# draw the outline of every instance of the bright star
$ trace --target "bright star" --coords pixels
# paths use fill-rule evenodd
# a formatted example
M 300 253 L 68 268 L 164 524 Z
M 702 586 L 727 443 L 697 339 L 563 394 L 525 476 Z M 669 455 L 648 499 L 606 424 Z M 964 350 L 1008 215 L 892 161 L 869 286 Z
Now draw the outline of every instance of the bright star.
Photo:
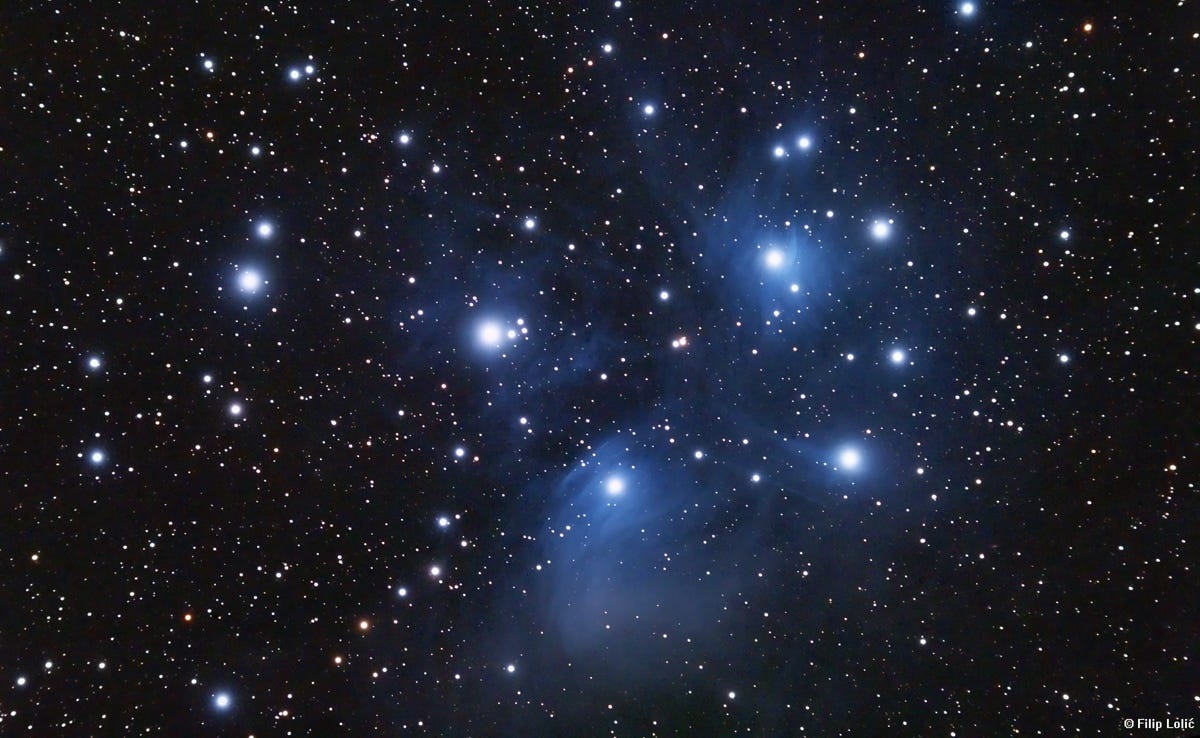
M 781 158 L 786 155 L 786 151 L 783 146 L 776 146 L 773 151 L 775 158 Z
M 230 707 L 232 701 L 230 696 L 226 693 L 222 692 L 217 694 L 214 699 L 214 705 L 219 709 L 224 710 Z
M 402 598 L 407 597 L 408 593 L 407 588 L 403 587 L 399 587 L 397 590 L 397 595 Z
M 884 240 L 890 235 L 891 227 L 887 222 L 881 221 L 876 221 L 871 228 L 871 233 L 874 238 L 878 240 Z
M 89 458 L 92 464 L 97 465 L 101 464 L 105 460 L 105 456 L 103 452 L 99 450 L 93 450 L 89 456 Z
M 623 493 L 625 489 L 625 485 L 624 480 L 616 476 L 612 476 L 607 479 L 605 486 L 606 491 L 611 495 L 619 495 Z
M 609 43 L 605 43 L 602 47 L 603 52 L 606 54 L 610 54 L 613 50 L 613 46 Z
M 536 226 L 536 221 L 532 218 L 526 218 L 523 224 L 526 230 L 533 230 Z
M 643 112 L 645 116 L 650 116 L 654 115 L 655 111 L 655 107 L 651 104 L 645 104 L 643 108 Z
M 895 349 L 889 354 L 889 358 L 892 363 L 898 365 L 904 363 L 906 359 L 906 352 L 901 349 Z
M 205 59 L 203 65 L 206 70 L 211 71 L 214 69 L 214 61 L 211 59 Z
M 1067 230 L 1061 230 L 1059 236 L 1061 240 L 1066 241 L 1070 239 L 1070 232 Z
M 803 136 L 798 139 L 797 144 L 798 148 L 802 150 L 808 150 L 811 146 L 811 139 L 807 136 Z
M 304 71 L 307 75 L 311 75 L 315 73 L 315 68 L 312 64 L 306 66 Z
M 515 665 L 511 664 L 510 664 L 506 666 L 506 672 L 510 673 L 515 673 L 516 669 Z
M 246 293 L 255 293 L 261 288 L 263 281 L 261 275 L 256 271 L 252 269 L 248 269 L 239 273 L 238 284 L 242 291 Z
M 257 157 L 261 155 L 261 148 L 257 145 L 251 146 L 250 152 L 253 157 Z
M 88 359 L 88 367 L 93 370 L 98 370 L 102 365 L 102 361 L 97 357 L 93 356 Z
M 784 253 L 778 249 L 771 249 L 766 252 L 764 259 L 767 266 L 771 269 L 777 269 L 784 265 L 785 257 Z
M 262 222 L 257 225 L 256 230 L 257 233 L 260 238 L 269 238 L 273 233 L 274 228 L 272 224 L 268 222 Z
M 500 346 L 504 335 L 503 329 L 497 322 L 489 321 L 482 324 L 478 330 L 478 338 L 480 343 L 487 347 L 494 348 Z
M 450 521 L 447 517 L 443 516 L 438 518 L 437 523 L 438 527 L 442 528 L 446 528 L 450 525 Z
M 440 576 L 442 572 L 440 566 L 431 566 L 429 572 L 431 577 L 435 578 Z
M 668 301 L 670 297 L 669 291 L 663 290 L 659 294 L 659 299 L 664 302 Z
M 964 2 L 959 6 L 960 13 L 964 16 L 969 17 L 975 14 L 976 10 L 976 6 L 971 2 Z
M 1065 364 L 1069 363 L 1070 359 L 1069 355 L 1065 353 L 1061 353 L 1058 358 L 1060 363 Z
M 838 458 L 838 462 L 843 469 L 850 470 L 857 469 L 861 463 L 861 455 L 855 448 L 847 448 L 840 452 Z
M 456 458 L 464 458 L 466 454 L 466 449 L 462 447 L 458 447 L 454 449 L 454 454 Z
M 756 473 L 751 476 L 751 481 L 755 483 L 757 483 L 761 481 L 761 477 L 760 475 Z
M 402 145 L 407 146 L 411 142 L 411 138 L 410 134 L 406 133 L 401 133 L 398 137 L 398 142 Z
M 293 81 L 298 81 L 301 77 L 301 73 L 299 69 L 293 68 L 288 71 L 288 78 Z

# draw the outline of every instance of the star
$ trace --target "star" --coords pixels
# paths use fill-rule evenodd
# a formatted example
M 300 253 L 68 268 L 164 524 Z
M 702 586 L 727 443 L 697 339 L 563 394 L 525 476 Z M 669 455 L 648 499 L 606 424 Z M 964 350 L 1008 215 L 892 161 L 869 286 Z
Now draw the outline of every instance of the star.
M 811 147 L 812 143 L 810 137 L 806 136 L 801 136 L 797 141 L 797 147 L 801 150 L 807 150 Z
M 102 464 L 105 460 L 105 455 L 102 451 L 98 450 L 94 450 L 90 453 L 89 458 L 90 462 L 94 465 L 98 465 Z
M 1064 229 L 1065 230 L 1061 230 L 1059 234 L 1060 240 L 1065 241 L 1069 240 L 1071 235 L 1068 230 Z
M 406 598 L 408 595 L 408 591 L 406 587 L 401 586 L 397 588 L 397 595 L 401 598 Z
M 101 358 L 94 356 L 88 358 L 87 365 L 92 370 L 99 370 L 102 365 Z
M 218 709 L 223 711 L 228 709 L 232 705 L 232 700 L 229 694 L 225 692 L 221 692 L 215 695 L 213 702 Z
M 403 146 L 409 145 L 411 141 L 411 135 L 406 132 L 401 132 L 397 138 L 398 143 Z
M 454 454 L 456 458 L 464 458 L 466 454 L 466 449 L 460 446 L 454 449 Z
M 609 43 L 606 43 L 601 46 L 603 52 L 606 54 L 611 54 L 613 50 L 613 46 Z
M 515 665 L 513 664 L 508 664 L 505 668 L 506 672 L 510 674 L 515 673 L 516 669 Z
M 785 255 L 780 249 L 773 248 L 768 250 L 764 256 L 764 261 L 767 267 L 773 270 L 778 269 L 784 265 L 785 259 Z
M 252 268 L 239 272 L 238 281 L 238 285 L 242 292 L 248 294 L 254 294 L 261 288 L 263 281 L 261 274 Z
M 660 301 L 667 302 L 670 298 L 670 293 L 666 290 L 661 290 L 659 293 L 659 297 Z
M 899 365 L 904 363 L 907 357 L 906 351 L 898 348 L 892 350 L 889 355 L 889 360 L 894 364 Z
M 888 222 L 880 221 L 875 221 L 871 227 L 871 235 L 877 240 L 881 241 L 887 239 L 889 236 L 892 228 Z
M 498 323 L 493 321 L 486 321 L 480 325 L 477 335 L 480 344 L 489 348 L 496 348 L 500 346 L 503 339 L 504 333 L 502 326 Z
M 437 524 L 439 528 L 446 528 L 450 526 L 450 521 L 447 517 L 443 516 L 437 519 Z
M 436 578 L 440 576 L 442 572 L 441 568 L 435 565 L 431 566 L 429 570 L 430 576 Z
M 773 151 L 775 158 L 782 158 L 786 155 L 786 151 L 783 146 L 776 146 Z
M 228 410 L 229 414 L 234 417 L 240 417 L 243 413 L 244 410 L 242 404 L 235 402 L 229 405 Z
M 605 483 L 606 492 L 610 495 L 614 496 L 621 495 L 625 490 L 625 482 L 620 476 L 610 476 Z
M 265 239 L 270 237 L 274 231 L 274 226 L 270 222 L 262 221 L 256 227 L 256 232 L 259 237 Z
M 1058 357 L 1059 362 L 1062 364 L 1066 364 L 1070 362 L 1070 356 L 1065 353 L 1061 353 Z
M 654 115 L 655 111 L 655 106 L 647 103 L 643 107 L 643 111 L 644 115 L 648 117 Z
M 258 158 L 261 154 L 261 147 L 257 145 L 253 145 L 250 149 L 251 156 Z
M 856 470 L 861 464 L 862 458 L 860 452 L 854 448 L 846 448 L 841 451 L 838 456 L 838 462 L 841 467 L 846 470 Z
M 298 68 L 293 68 L 288 71 L 288 78 L 292 81 L 299 81 L 302 75 L 301 72 Z
M 969 17 L 974 15 L 976 11 L 976 7 L 974 3 L 970 2 L 962 2 L 959 7 L 959 11 L 964 17 Z
M 531 217 L 525 219 L 523 223 L 524 227 L 527 231 L 531 231 L 535 229 L 536 225 L 536 221 Z
M 210 71 L 214 71 L 215 64 L 212 59 L 205 59 L 203 62 L 203 66 L 205 70 Z

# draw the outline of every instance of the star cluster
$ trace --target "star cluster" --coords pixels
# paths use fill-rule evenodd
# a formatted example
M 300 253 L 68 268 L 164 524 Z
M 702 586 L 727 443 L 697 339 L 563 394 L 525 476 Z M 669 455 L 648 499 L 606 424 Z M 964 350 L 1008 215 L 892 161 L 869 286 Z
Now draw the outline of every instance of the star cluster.
M 18 735 L 863 735 L 1112 734 L 1125 718 L 1190 716 L 1200 705 L 1193 673 L 1197 403 L 1200 282 L 1194 269 L 1196 32 L 1183 4 L 1086 16 L 1037 4 L 650 4 L 381 4 L 373 8 L 218 3 L 192 7 L 72 8 L 16 14 L 9 30 L 0 244 L 6 370 L 1 475 L 7 495 L 0 666 L 8 675 L 0 733 Z

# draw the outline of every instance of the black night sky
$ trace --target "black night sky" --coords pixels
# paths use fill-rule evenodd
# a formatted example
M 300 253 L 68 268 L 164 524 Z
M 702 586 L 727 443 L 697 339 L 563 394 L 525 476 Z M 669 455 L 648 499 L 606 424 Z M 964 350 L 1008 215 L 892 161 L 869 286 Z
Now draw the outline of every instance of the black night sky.
M 0 525 L 0 734 L 18 736 L 1105 736 L 1190 733 L 1200 709 L 1197 631 L 1200 267 L 1197 263 L 1200 17 L 1191 3 L 963 2 L 392 2 L 294 5 L 266 3 L 14 3 L 0 11 L 0 476 L 7 501 Z

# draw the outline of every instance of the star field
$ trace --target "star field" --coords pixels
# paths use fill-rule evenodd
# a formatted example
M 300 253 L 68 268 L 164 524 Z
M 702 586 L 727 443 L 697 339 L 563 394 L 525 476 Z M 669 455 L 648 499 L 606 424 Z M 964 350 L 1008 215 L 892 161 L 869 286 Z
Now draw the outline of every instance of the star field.
M 0 476 L 10 501 L 0 532 L 8 574 L 0 582 L 0 735 L 828 736 L 1127 735 L 1126 719 L 1194 720 L 1200 711 L 1195 652 L 1200 283 L 1195 254 L 1199 26 L 1188 2 L 1143 7 L 977 3 L 602 3 L 105 5 L 12 9 L 5 24 L 0 253 L 5 349 Z

